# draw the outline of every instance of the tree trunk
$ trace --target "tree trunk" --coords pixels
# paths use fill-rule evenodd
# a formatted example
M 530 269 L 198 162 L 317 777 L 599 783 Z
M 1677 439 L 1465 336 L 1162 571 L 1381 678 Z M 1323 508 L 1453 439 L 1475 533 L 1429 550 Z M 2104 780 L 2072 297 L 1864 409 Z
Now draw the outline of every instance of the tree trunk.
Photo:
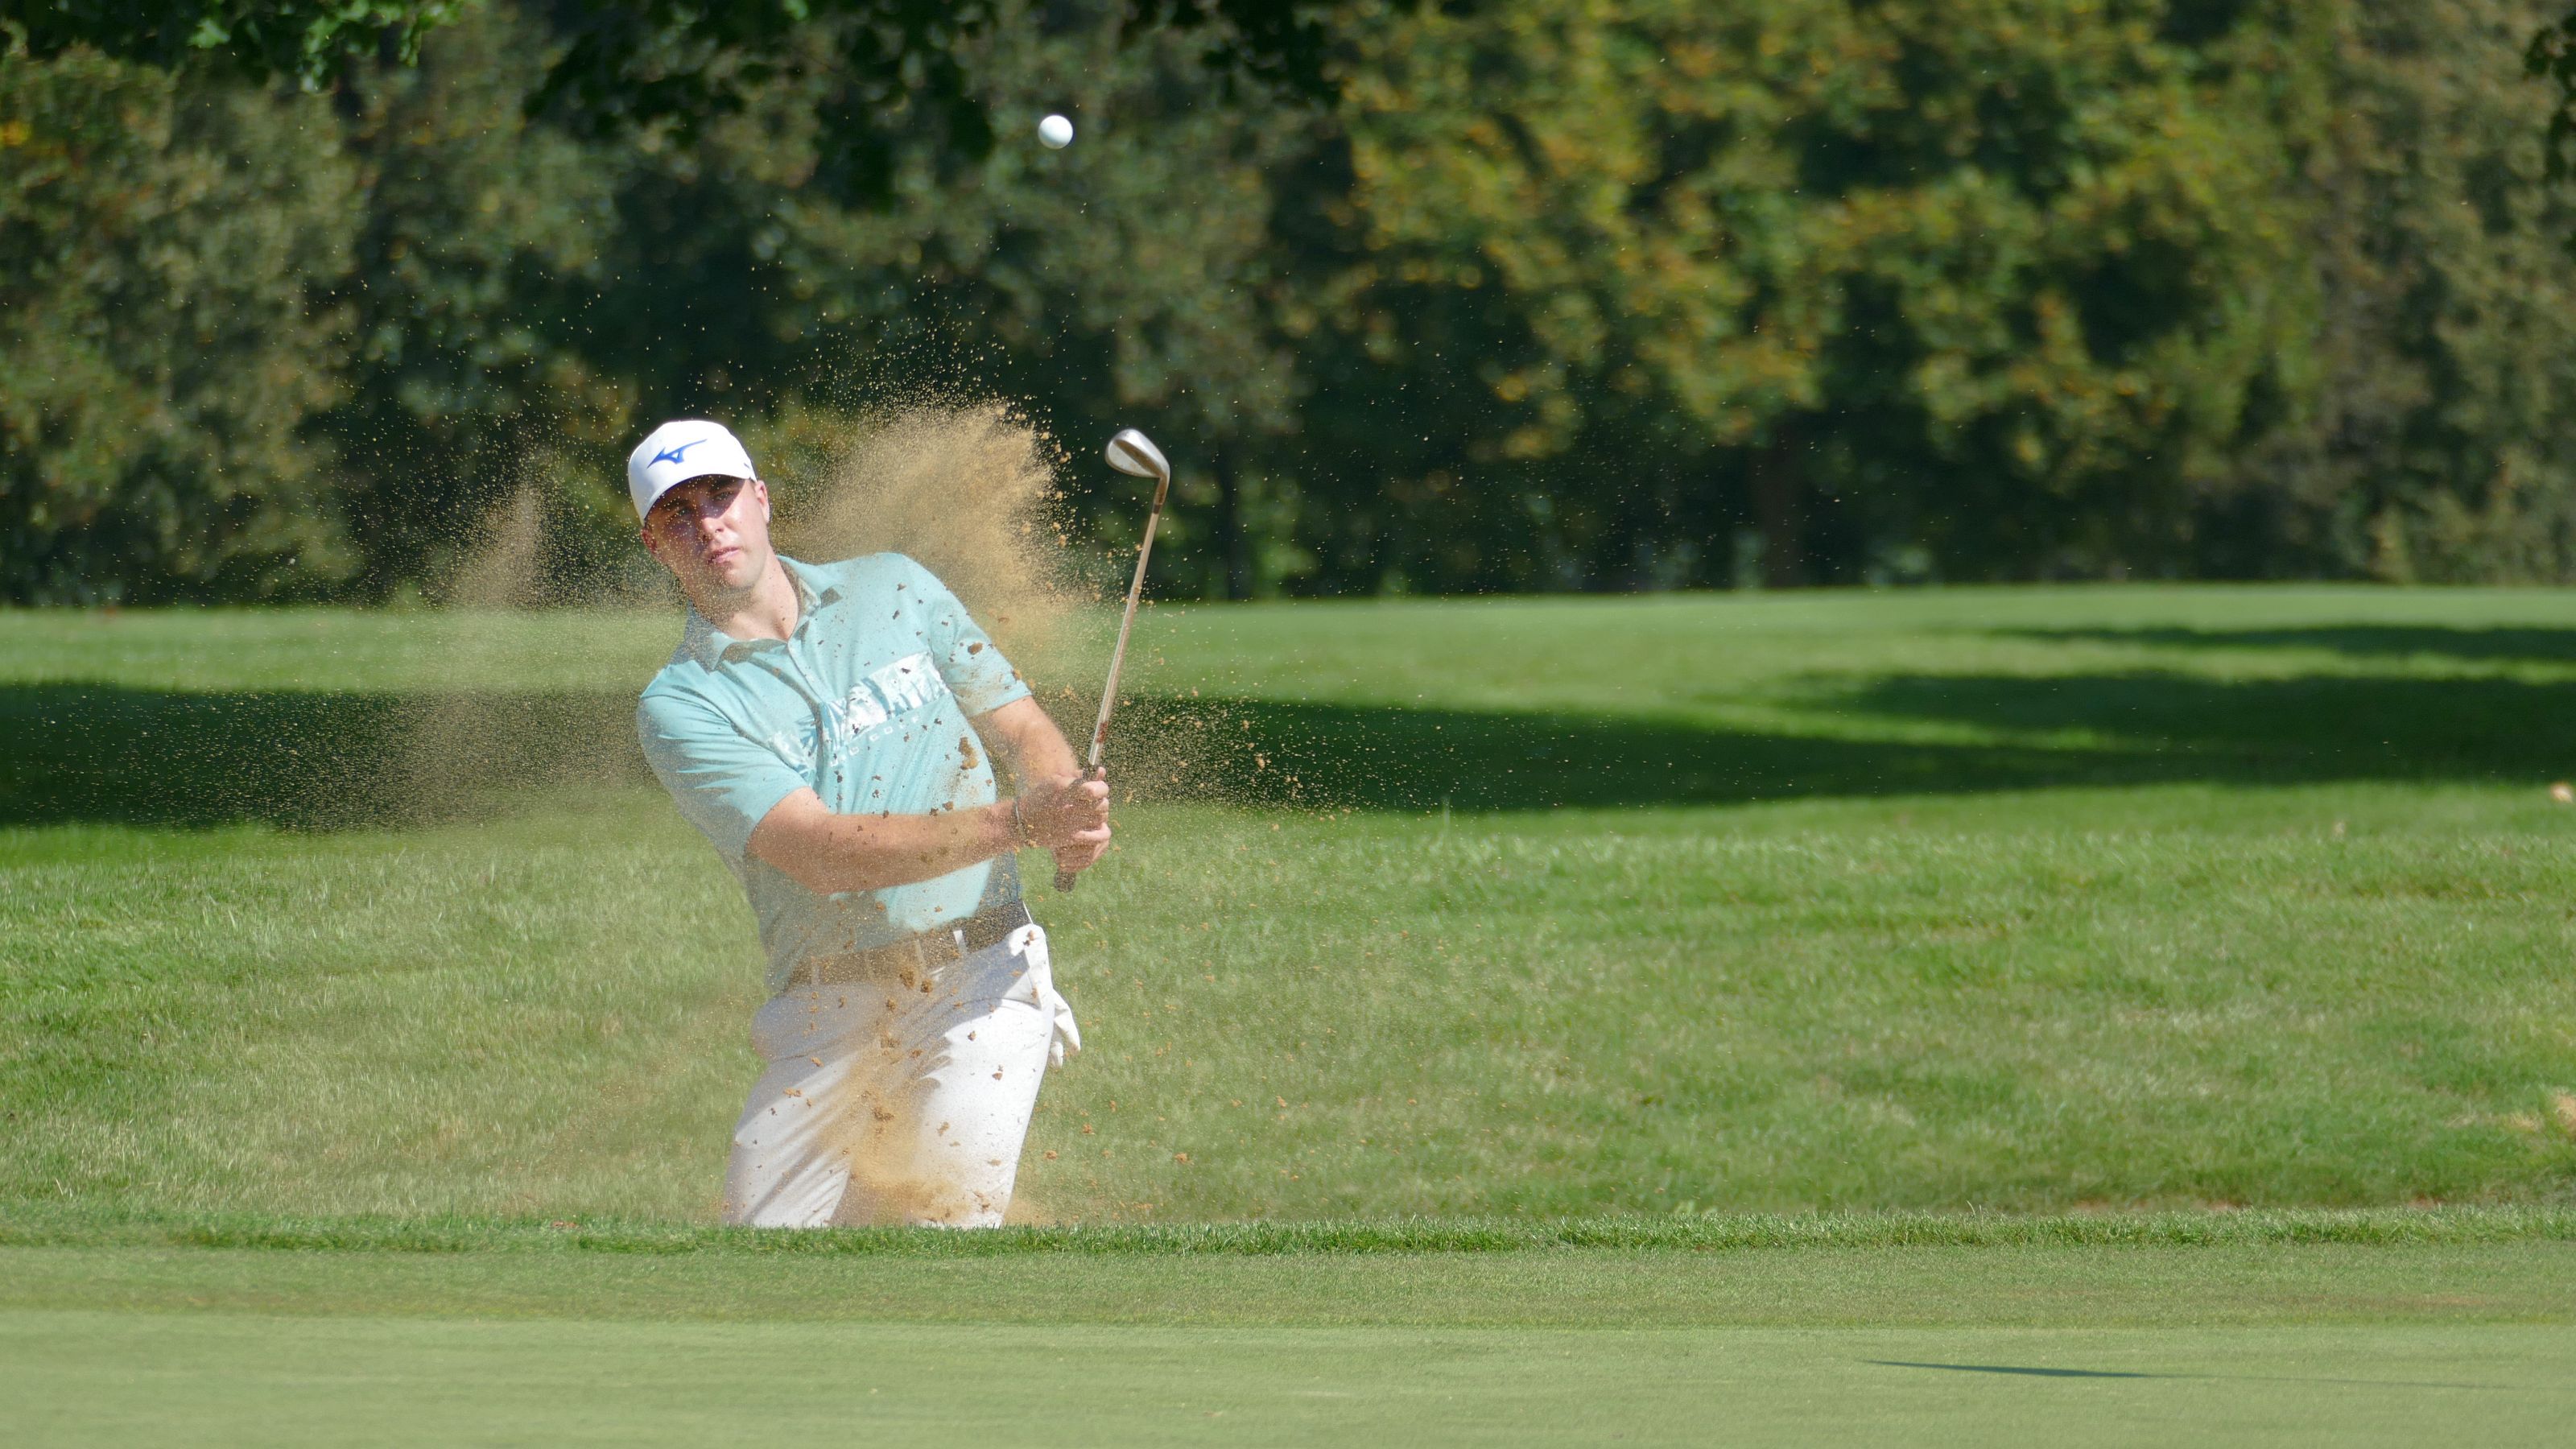
M 1784 426 L 1774 431 L 1771 441 L 1756 454 L 1750 472 L 1751 504 L 1755 523 L 1763 538 L 1762 573 L 1766 588 L 1795 587 L 1805 582 L 1802 544 L 1803 516 L 1799 441 L 1792 430 Z
M 1225 596 L 1232 601 L 1248 600 L 1252 595 L 1250 544 L 1244 525 L 1240 481 L 1232 447 L 1221 445 L 1213 452 L 1212 461 L 1218 495 L 1215 528 L 1217 551 L 1222 562 Z

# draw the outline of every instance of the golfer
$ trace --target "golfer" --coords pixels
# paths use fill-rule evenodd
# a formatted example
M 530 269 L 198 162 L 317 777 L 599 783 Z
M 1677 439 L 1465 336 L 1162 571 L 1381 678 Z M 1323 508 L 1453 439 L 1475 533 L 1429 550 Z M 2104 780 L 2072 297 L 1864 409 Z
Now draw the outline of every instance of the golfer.
M 937 577 L 893 552 L 816 566 L 779 556 L 769 541 L 770 498 L 741 442 L 712 421 L 675 421 L 658 428 L 629 456 L 628 477 L 645 547 L 673 574 L 691 605 L 680 647 L 641 694 L 637 723 L 646 758 L 684 816 L 708 838 L 745 889 L 767 954 L 769 1000 L 754 1017 L 751 1040 L 766 1062 L 735 1131 L 723 1198 L 729 1222 L 781 1228 L 880 1222 L 997 1227 L 1003 1220 L 1042 1073 L 1080 1038 L 1051 977 L 1046 937 L 1022 904 L 1015 852 L 1049 848 L 1063 871 L 1087 868 L 1109 842 L 1107 785 L 1081 776 L 1070 748 L 1017 673 Z M 1016 799 L 998 801 L 992 759 L 1000 756 L 1019 785 Z

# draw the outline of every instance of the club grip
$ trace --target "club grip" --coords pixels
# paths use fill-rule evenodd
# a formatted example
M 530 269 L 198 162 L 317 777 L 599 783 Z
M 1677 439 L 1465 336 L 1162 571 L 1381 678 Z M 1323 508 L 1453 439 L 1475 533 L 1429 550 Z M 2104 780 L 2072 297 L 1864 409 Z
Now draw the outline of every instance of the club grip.
M 1060 894 L 1068 894 L 1074 891 L 1078 877 L 1078 873 L 1058 868 L 1054 878 L 1055 891 Z M 1105 771 L 1098 762 L 1100 740 L 1096 737 L 1092 759 L 1085 769 L 1083 778 L 1095 780 L 1105 779 Z M 1106 721 L 1106 708 L 1098 730 L 1105 731 Z

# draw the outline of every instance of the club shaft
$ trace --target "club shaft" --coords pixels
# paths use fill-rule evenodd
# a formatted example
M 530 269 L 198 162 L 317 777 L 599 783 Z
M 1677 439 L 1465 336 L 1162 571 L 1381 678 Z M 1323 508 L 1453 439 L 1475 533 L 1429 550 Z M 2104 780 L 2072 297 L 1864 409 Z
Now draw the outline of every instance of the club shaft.
M 1146 575 L 1151 548 L 1171 482 L 1167 476 L 1159 479 L 1140 546 L 1089 747 L 1085 770 L 1086 775 L 1097 775 L 1104 755 L 1107 732 L 1118 696 L 1118 690 L 1125 654 Z M 1078 875 L 1059 869 L 1054 879 L 1058 892 L 1071 892 Z
M 1148 560 L 1169 485 L 1166 478 L 1160 482 L 1153 500 L 1115 644 L 1088 752 L 1086 771 L 1097 771 L 1103 758 L 1108 728 L 1117 699 L 1124 658 L 1146 575 Z

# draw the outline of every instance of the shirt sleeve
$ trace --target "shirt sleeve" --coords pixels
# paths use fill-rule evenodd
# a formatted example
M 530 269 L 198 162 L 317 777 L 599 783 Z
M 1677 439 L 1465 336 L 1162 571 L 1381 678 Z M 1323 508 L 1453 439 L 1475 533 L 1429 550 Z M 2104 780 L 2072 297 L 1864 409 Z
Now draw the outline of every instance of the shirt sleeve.
M 744 868 L 749 838 L 760 821 L 785 798 L 811 784 L 772 749 L 745 736 L 713 706 L 682 694 L 649 691 L 640 699 L 637 718 L 640 741 L 648 763 L 685 818 L 707 836 L 732 869 Z
M 925 632 L 931 643 L 934 663 L 966 716 L 979 716 L 1030 695 L 1031 689 L 943 582 L 909 557 L 898 556 L 903 580 L 929 615 Z

